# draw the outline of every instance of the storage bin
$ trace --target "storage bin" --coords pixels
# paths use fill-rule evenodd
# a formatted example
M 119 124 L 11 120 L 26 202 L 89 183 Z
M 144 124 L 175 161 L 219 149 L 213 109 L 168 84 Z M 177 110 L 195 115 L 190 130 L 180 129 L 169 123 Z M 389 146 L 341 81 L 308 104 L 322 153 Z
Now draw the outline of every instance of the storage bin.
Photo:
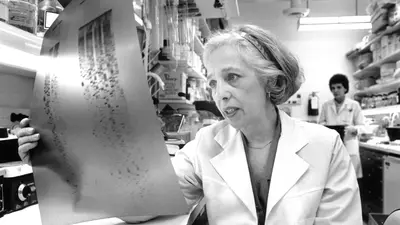
M 8 3 L 9 11 L 9 24 L 36 35 L 37 31 L 38 6 L 38 1 L 36 0 L 9 0 L 9 5 Z

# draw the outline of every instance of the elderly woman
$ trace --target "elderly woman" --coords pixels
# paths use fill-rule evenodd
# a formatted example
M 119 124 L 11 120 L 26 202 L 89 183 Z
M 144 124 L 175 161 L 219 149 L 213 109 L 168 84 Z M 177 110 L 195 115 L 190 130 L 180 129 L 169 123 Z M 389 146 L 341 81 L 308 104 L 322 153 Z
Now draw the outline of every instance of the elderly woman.
M 362 225 L 360 198 L 355 173 L 348 154 L 337 133 L 320 125 L 302 122 L 291 118 L 283 112 L 278 110 L 276 106 L 284 102 L 299 89 L 303 78 L 302 70 L 294 56 L 270 33 L 256 26 L 246 25 L 216 34 L 206 44 L 204 54 L 204 62 L 208 72 L 209 85 L 213 91 L 213 97 L 225 120 L 201 129 L 194 140 L 188 143 L 172 160 L 183 193 L 188 203 L 193 206 L 202 199 L 206 200 L 208 223 L 214 225 L 251 224 L 285 225 L 300 224 Z M 35 146 L 39 137 L 33 135 L 33 129 L 25 128 L 20 133 L 20 156 L 25 159 L 30 149 Z

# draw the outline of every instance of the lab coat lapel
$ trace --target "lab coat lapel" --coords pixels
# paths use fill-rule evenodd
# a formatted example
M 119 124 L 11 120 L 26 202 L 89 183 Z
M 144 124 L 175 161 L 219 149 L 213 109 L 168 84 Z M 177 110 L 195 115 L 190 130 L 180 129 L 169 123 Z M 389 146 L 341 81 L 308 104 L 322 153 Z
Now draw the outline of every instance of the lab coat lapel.
M 229 124 L 216 135 L 215 140 L 220 144 L 223 149 L 222 152 L 210 160 L 211 164 L 222 178 L 249 210 L 254 217 L 257 218 L 256 214 L 254 197 L 252 189 L 249 171 L 245 153 L 241 133 L 230 125 Z
M 330 109 L 333 113 L 333 115 L 338 115 L 338 113 L 336 109 L 336 106 L 334 100 L 331 100 L 330 104 L 329 102 L 329 107 Z
M 346 97 L 339 111 L 338 115 L 340 115 L 343 111 L 344 110 L 348 110 L 348 102 Z
M 306 162 L 297 154 L 308 142 L 304 135 L 302 135 L 304 131 L 302 131 L 300 125 L 295 125 L 295 121 L 288 116 L 284 112 L 280 111 L 281 125 L 281 135 L 278 143 L 274 166 L 272 175 L 270 188 L 267 205 L 266 220 L 267 221 L 269 215 L 273 208 L 295 184 L 307 170 L 310 165 Z

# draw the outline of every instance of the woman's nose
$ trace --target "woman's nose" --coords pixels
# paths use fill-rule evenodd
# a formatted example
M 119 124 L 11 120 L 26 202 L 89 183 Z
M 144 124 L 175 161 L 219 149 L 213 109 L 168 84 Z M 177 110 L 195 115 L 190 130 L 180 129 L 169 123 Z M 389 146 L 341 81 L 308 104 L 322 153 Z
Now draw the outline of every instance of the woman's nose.
M 218 83 L 216 89 L 216 95 L 218 100 L 228 100 L 230 98 L 231 94 L 229 90 L 228 85 L 222 83 Z

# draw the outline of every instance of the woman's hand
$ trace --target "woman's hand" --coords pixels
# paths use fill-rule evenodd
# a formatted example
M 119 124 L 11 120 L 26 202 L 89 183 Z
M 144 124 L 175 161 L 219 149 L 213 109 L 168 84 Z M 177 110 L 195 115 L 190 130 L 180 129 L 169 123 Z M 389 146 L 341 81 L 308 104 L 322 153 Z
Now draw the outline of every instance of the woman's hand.
M 40 138 L 40 134 L 38 134 L 34 128 L 30 127 L 29 126 L 30 120 L 26 118 L 20 122 L 20 128 L 17 133 L 19 147 L 18 150 L 19 155 L 23 162 L 30 164 L 30 156 L 29 152 L 37 146 Z
M 356 137 L 358 133 L 358 132 L 357 128 L 354 126 L 346 126 L 345 131 L 346 134 L 352 137 Z

